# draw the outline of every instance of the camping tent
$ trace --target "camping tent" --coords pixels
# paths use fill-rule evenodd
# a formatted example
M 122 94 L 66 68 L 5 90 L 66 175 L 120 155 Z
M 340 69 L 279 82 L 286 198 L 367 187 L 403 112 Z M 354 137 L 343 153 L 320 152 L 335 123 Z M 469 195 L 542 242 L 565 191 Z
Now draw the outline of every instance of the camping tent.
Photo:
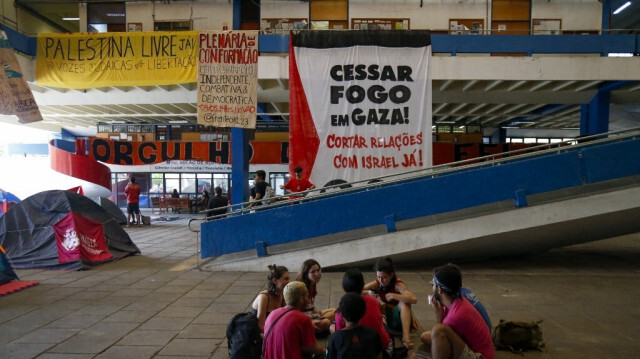
M 0 246 L 0 285 L 10 282 L 14 280 L 19 279 L 7 259 L 5 255 L 4 247 Z
M 109 199 L 104 197 L 100 197 L 99 202 L 103 209 L 108 213 L 120 224 L 127 224 L 127 217 L 119 207 Z
M 0 189 L 0 216 L 2 216 L 12 206 L 20 202 L 19 198 L 13 194 L 9 192 L 5 192 L 4 190 Z
M 141 253 L 118 222 L 99 205 L 87 197 L 68 191 L 52 190 L 38 193 L 29 197 L 10 209 L 0 220 L 0 243 L 5 249 L 7 255 L 15 268 L 24 269 L 30 268 L 63 269 L 79 270 L 89 265 L 123 257 L 127 255 Z

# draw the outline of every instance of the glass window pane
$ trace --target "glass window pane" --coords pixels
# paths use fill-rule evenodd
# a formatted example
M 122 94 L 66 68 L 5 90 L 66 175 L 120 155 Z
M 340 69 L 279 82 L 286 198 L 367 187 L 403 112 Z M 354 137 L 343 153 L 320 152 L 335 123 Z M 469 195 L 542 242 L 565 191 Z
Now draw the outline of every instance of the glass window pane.
M 150 189 L 149 191 L 151 196 L 158 197 L 164 196 L 164 177 L 163 173 L 152 173 L 151 176 L 151 180 L 152 184 Z
M 229 175 L 227 174 L 215 174 L 213 175 L 214 179 L 214 188 L 218 186 L 222 187 L 223 194 L 228 194 L 229 190 Z
M 166 194 L 171 194 L 175 188 L 179 193 L 180 191 L 180 175 L 178 174 L 172 173 L 169 173 L 165 174 L 165 182 Z
M 285 194 L 284 190 L 280 189 L 280 185 L 284 185 L 288 180 L 289 178 L 289 174 L 287 173 L 270 173 L 269 177 L 269 182 L 272 187 L 275 191 L 276 195 L 280 196 Z
M 182 174 L 181 185 L 181 194 L 188 195 L 195 195 L 201 192 L 197 192 L 196 183 L 196 178 L 195 173 L 188 173 L 186 174 Z

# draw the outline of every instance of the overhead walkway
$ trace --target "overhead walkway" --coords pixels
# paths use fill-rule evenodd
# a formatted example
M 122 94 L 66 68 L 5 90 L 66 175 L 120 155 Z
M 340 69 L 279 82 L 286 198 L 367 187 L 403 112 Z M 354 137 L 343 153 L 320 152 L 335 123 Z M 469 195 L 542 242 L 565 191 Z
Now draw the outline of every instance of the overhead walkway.
M 325 267 L 365 264 L 387 255 L 406 262 L 437 262 L 465 259 L 478 259 L 535 252 L 640 231 L 640 130 L 635 129 L 580 139 L 582 143 L 547 145 L 528 149 L 524 152 L 511 152 L 405 174 L 400 177 L 385 177 L 374 183 L 354 183 L 347 189 L 331 188 L 311 193 L 302 200 L 277 202 L 255 212 L 237 206 L 232 214 L 201 223 L 201 256 L 208 259 L 203 266 L 219 270 L 262 270 L 269 264 L 277 263 L 296 269 L 302 259 L 314 257 Z

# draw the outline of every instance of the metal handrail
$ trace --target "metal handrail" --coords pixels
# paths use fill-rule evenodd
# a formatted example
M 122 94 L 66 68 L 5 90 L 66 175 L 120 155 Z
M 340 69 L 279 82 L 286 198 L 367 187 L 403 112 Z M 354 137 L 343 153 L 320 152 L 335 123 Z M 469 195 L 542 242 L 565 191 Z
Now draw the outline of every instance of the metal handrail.
M 191 223 L 197 221 L 203 221 L 206 219 L 202 218 L 193 218 L 189 220 L 188 225 L 189 230 L 196 233 L 196 254 L 195 252 L 196 258 L 196 267 L 199 271 L 200 269 L 200 260 L 199 262 L 200 256 L 200 247 L 199 240 L 200 230 L 199 226 L 195 231 L 191 226 Z
M 489 166 L 501 165 L 508 162 L 549 153 L 559 153 L 600 143 L 635 137 L 640 135 L 640 127 L 580 137 L 572 140 L 536 146 L 459 161 L 416 170 L 393 174 L 351 182 L 344 183 L 295 193 L 296 196 L 303 196 L 290 199 L 283 199 L 288 196 L 277 196 L 270 199 L 277 202 L 262 205 L 257 208 L 245 208 L 253 202 L 249 201 L 199 212 L 206 215 L 203 220 L 211 220 L 248 213 L 257 209 L 273 208 L 295 203 L 312 201 L 347 193 L 367 190 L 419 178 L 430 177 L 436 177 L 454 172 Z M 226 209 L 227 213 L 214 216 L 206 216 L 210 211 Z M 393 177 L 401 177 L 391 181 L 382 181 Z M 329 193 L 322 193 L 329 190 L 339 190 L 339 192 L 333 191 Z M 315 195 L 307 196 L 313 192 Z M 364 183 L 364 185 L 353 186 Z

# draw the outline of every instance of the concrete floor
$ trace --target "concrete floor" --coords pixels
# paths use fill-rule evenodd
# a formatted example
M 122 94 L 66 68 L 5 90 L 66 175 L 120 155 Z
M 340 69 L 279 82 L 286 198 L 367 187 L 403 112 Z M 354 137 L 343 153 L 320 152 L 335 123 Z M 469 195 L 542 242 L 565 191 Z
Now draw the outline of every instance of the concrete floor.
M 239 272 L 204 272 L 196 270 L 196 235 L 187 229 L 188 215 L 167 215 L 181 218 L 171 222 L 152 222 L 151 226 L 126 229 L 143 254 L 81 272 L 18 270 L 21 280 L 38 280 L 40 285 L 0 298 L 0 358 L 165 358 L 176 357 L 227 358 L 225 334 L 227 322 L 235 313 L 245 311 L 257 292 L 265 285 L 265 273 Z M 634 358 L 640 353 L 639 329 L 640 309 L 636 301 L 640 294 L 640 233 L 519 258 L 499 259 L 462 263 L 464 285 L 475 291 L 488 310 L 495 325 L 499 320 L 540 320 L 548 352 L 525 352 L 527 358 Z M 399 275 L 418 296 L 419 302 L 414 309 L 421 326 L 427 329 L 434 323 L 434 315 L 425 307 L 432 267 L 441 263 L 426 263 L 422 266 L 398 268 Z M 341 283 L 342 272 L 325 271 L 316 302 L 319 307 L 336 306 L 342 294 Z M 521 356 L 500 350 L 496 358 L 521 358 Z M 367 271 L 364 279 L 373 280 L 373 272 Z M 414 332 L 414 343 L 418 342 L 419 332 Z M 294 273 L 298 268 L 288 268 Z

